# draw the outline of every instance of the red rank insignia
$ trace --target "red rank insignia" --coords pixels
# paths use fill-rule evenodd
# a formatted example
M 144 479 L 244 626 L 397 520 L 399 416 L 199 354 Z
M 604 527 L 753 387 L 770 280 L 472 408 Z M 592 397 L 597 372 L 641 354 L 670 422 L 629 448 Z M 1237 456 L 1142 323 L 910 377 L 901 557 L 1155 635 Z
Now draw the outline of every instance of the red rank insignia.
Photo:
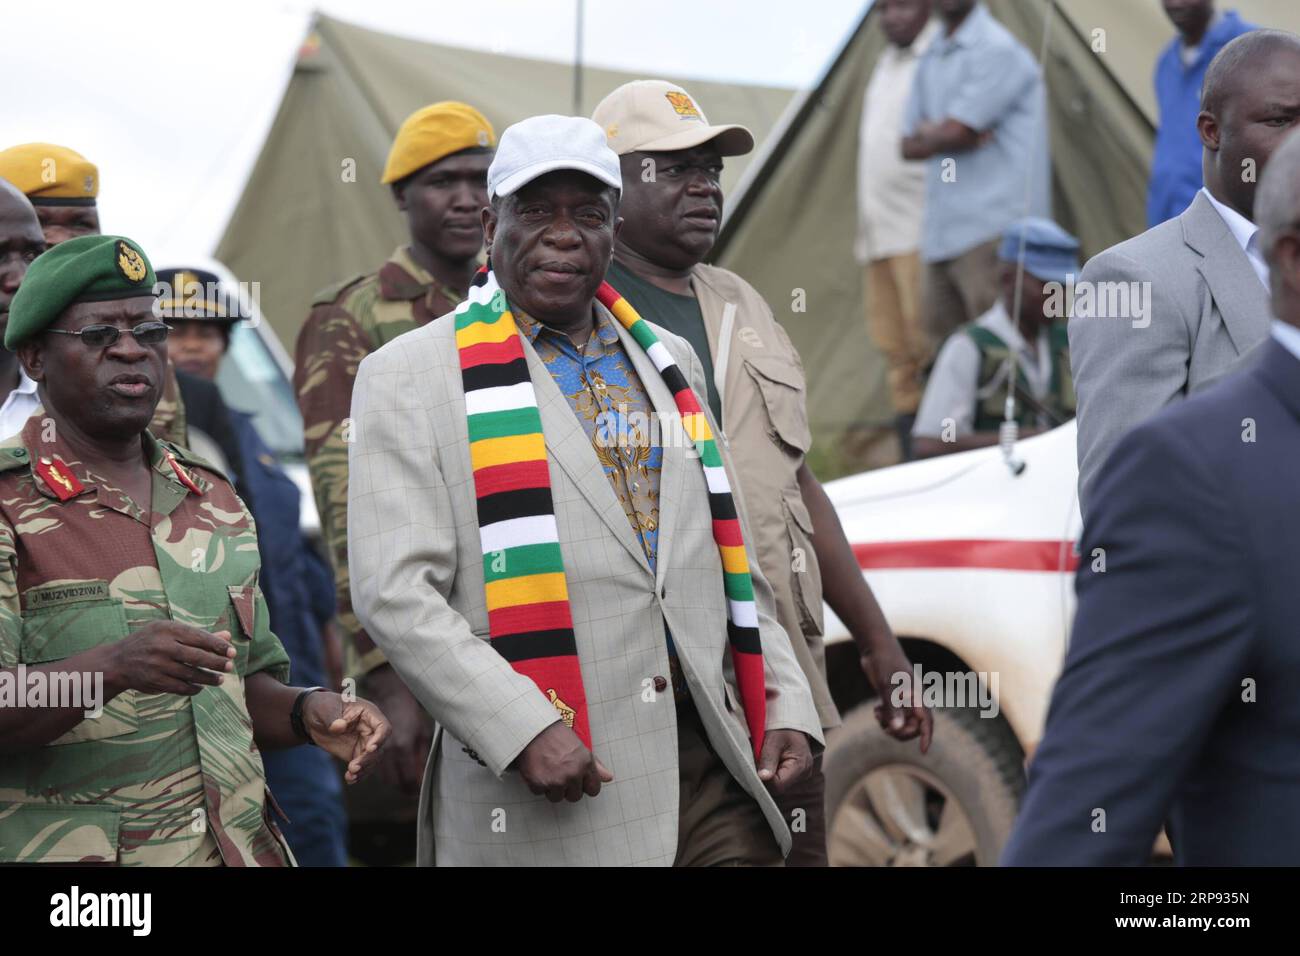
M 85 489 L 76 476 L 60 461 L 55 461 L 47 457 L 41 457 L 33 468 L 60 501 L 66 501 L 82 493 Z
M 166 456 L 180 482 L 193 492 L 200 495 L 204 493 L 181 466 L 172 454 L 169 451 Z

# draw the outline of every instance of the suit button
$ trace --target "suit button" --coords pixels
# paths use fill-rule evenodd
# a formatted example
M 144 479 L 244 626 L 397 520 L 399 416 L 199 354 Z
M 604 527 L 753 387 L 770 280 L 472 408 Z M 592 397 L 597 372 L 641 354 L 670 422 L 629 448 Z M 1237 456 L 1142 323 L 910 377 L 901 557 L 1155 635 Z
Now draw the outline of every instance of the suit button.
M 653 679 L 653 684 L 656 691 L 661 692 L 665 691 L 668 685 L 668 682 L 664 676 L 655 676 Z

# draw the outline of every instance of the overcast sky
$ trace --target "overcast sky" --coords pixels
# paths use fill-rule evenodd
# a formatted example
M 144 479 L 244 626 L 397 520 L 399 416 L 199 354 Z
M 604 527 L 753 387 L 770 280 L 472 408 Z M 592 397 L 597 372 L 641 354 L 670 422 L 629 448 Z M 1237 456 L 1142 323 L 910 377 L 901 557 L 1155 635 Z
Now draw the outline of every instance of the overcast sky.
M 101 173 L 100 213 L 105 231 L 133 236 L 157 259 L 212 252 L 235 204 L 277 108 L 314 10 L 378 30 L 436 42 L 567 61 L 573 57 L 576 0 L 212 0 L 133 0 L 129 3 L 69 0 L 54 4 L 0 2 L 0 147 L 38 140 L 71 146 L 97 164 Z M 866 0 L 586 0 L 584 58 L 590 64 L 630 70 L 797 87 L 813 83 L 868 4 Z

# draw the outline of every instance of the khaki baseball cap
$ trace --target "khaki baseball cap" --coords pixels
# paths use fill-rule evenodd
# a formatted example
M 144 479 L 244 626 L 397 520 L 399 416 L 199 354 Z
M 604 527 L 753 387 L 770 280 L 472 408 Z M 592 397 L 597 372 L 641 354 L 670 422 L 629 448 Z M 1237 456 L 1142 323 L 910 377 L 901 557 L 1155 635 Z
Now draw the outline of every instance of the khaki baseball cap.
M 680 86 L 660 80 L 637 80 L 620 86 L 604 98 L 593 111 L 592 118 L 605 132 L 610 147 L 620 156 L 635 151 L 671 151 L 688 149 L 713 140 L 722 157 L 748 154 L 754 147 L 754 137 L 746 127 L 737 124 L 711 125 L 692 97 Z

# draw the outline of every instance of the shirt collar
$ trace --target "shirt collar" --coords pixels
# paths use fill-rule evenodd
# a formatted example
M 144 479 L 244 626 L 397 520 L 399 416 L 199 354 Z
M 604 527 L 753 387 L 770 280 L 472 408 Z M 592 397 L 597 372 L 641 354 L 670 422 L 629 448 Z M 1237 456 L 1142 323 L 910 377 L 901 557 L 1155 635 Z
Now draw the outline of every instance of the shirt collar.
M 1300 328 L 1275 319 L 1271 324 L 1271 336 L 1299 360 L 1300 358 Z
M 1236 210 L 1219 201 L 1211 194 L 1207 188 L 1202 187 L 1202 193 L 1206 196 L 1217 211 L 1244 252 L 1251 254 L 1251 244 L 1256 238 L 1260 228 Z
M 921 31 L 909 46 L 904 49 L 891 44 L 887 47 L 884 55 L 895 61 L 904 61 L 909 59 L 922 57 L 935 42 L 942 37 L 943 27 L 940 21 L 932 18 L 928 21 Z
M 987 25 L 986 21 L 990 16 L 982 2 L 976 4 L 956 31 L 950 36 L 943 35 L 937 42 L 948 47 L 969 47 L 973 46 L 982 39 Z
M 96 489 L 101 503 L 113 504 L 105 499 L 99 482 L 57 436 L 57 431 L 52 428 L 47 429 L 45 419 L 31 417 L 20 433 L 20 441 L 27 454 L 38 491 L 46 497 L 64 501 L 41 473 L 47 464 L 55 467 L 55 473 L 65 476 L 82 487 L 74 497 Z M 141 435 L 152 472 L 178 487 L 180 497 L 195 492 L 204 493 L 211 487 L 211 483 L 182 463 L 146 429 Z
M 1000 297 L 985 314 L 990 330 L 996 333 L 1006 342 L 1007 346 L 1017 351 L 1024 352 L 1028 347 L 1017 326 L 1012 320 Z
M 1023 359 L 1032 359 L 1036 362 L 1041 360 L 1044 348 L 1048 347 L 1049 334 L 1047 328 L 1041 328 L 1035 341 L 1032 345 L 1024 339 L 1017 324 L 1013 321 L 1000 297 L 985 315 L 990 321 L 990 330 L 999 335 L 1009 348 L 1019 352 Z
M 378 271 L 378 284 L 381 297 L 387 300 L 410 301 L 423 297 L 432 289 L 443 290 L 442 284 L 426 270 L 415 262 L 406 246 L 400 246 Z
M 593 302 L 596 322 L 595 336 L 605 347 L 618 343 L 619 339 L 618 334 L 612 323 L 613 319 L 609 312 L 598 303 Z M 519 330 L 530 343 L 534 344 L 543 330 L 548 330 L 547 326 L 518 309 L 512 306 L 511 311 Z M 561 333 L 551 333 L 557 336 Z
M 1210 22 L 1207 26 L 1199 42 L 1194 45 L 1189 45 L 1184 37 L 1180 35 L 1175 39 L 1184 50 L 1198 50 L 1206 44 L 1207 40 L 1210 40 L 1215 32 L 1222 24 L 1226 18 L 1224 11 L 1220 10 L 1215 12 Z

